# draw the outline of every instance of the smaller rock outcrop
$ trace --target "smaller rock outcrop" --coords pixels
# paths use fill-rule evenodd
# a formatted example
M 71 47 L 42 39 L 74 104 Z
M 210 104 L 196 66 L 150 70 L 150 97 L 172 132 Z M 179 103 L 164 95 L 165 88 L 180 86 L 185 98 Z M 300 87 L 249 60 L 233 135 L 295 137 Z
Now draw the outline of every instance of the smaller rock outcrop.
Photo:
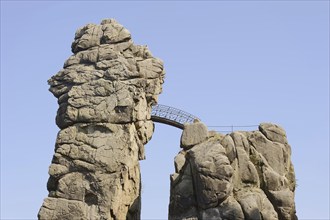
M 181 145 L 183 149 L 175 158 L 175 172 L 171 177 L 171 190 L 169 210 L 169 219 L 233 219 L 251 219 L 288 220 L 297 219 L 294 200 L 295 182 L 295 176 L 293 166 L 291 162 L 291 149 L 287 141 L 286 134 L 282 128 L 276 125 L 268 123 L 260 124 L 259 131 L 245 132 L 235 132 L 225 135 L 213 131 L 207 132 L 206 126 L 199 122 L 192 124 L 186 124 L 181 137 Z

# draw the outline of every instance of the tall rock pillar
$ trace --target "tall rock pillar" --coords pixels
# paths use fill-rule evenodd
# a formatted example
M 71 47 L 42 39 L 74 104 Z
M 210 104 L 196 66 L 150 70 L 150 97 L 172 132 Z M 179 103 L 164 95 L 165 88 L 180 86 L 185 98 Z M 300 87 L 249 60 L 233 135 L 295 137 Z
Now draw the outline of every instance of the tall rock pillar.
M 161 87 L 164 77 L 163 62 L 153 57 L 147 47 L 133 44 L 130 32 L 113 19 L 102 20 L 101 25 L 89 24 L 77 30 L 72 48 L 73 55 L 65 62 L 64 68 L 49 80 L 50 90 L 58 100 L 59 107 L 56 118 L 56 123 L 60 129 L 55 146 L 55 152 L 49 170 L 49 179 L 47 185 L 49 195 L 44 201 L 37 216 L 40 219 L 140 219 L 140 175 L 139 160 L 144 159 L 144 146 L 150 139 L 153 133 L 154 126 L 150 118 L 151 106 L 157 102 L 157 97 L 161 92 Z

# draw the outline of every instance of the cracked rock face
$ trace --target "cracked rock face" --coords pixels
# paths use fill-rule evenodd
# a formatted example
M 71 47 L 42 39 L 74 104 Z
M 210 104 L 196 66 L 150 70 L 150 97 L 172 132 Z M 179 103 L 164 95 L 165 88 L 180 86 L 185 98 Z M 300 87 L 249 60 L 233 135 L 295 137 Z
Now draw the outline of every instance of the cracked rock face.
M 194 219 L 198 220 L 221 219 L 233 220 L 240 219 L 263 220 L 267 219 L 272 220 L 278 219 L 285 220 L 297 219 L 294 200 L 294 193 L 296 184 L 294 170 L 291 161 L 291 149 L 288 144 L 285 131 L 277 125 L 266 123 L 259 125 L 259 131 L 245 132 L 235 132 L 227 135 L 211 132 L 205 137 L 204 126 L 199 122 L 185 126 L 182 134 L 181 145 L 184 149 L 175 157 L 175 172 L 171 177 L 171 190 L 169 210 L 169 219 Z M 203 138 L 199 138 L 192 147 L 189 141 L 189 149 L 185 143 L 185 137 L 198 137 L 202 134 Z
M 47 185 L 49 195 L 44 201 L 37 216 L 40 219 L 140 219 L 140 177 L 139 160 L 144 159 L 144 146 L 150 139 L 153 133 L 154 126 L 150 118 L 151 106 L 157 102 L 157 97 L 161 93 L 164 76 L 163 64 L 161 60 L 153 57 L 147 47 L 134 45 L 129 31 L 112 19 L 102 20 L 101 25 L 89 24 L 77 30 L 72 47 L 73 54 L 65 63 L 63 68 L 49 80 L 50 90 L 58 100 L 59 107 L 56 118 L 56 123 L 60 129 L 55 146 L 55 152 L 49 170 L 49 179 Z

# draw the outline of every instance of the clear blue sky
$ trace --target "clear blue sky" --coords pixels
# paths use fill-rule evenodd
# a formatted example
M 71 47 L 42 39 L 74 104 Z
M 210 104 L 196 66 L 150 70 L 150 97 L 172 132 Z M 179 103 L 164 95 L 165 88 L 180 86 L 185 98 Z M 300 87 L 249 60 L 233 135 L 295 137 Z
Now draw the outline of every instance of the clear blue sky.
M 292 157 L 298 183 L 296 194 L 297 215 L 301 219 L 329 219 L 329 1 L 184 1 L 178 2 L 126 1 L 122 2 L 90 1 L 2 1 L 1 6 L 1 219 L 35 219 L 43 200 L 47 195 L 46 184 L 57 131 L 54 118 L 58 107 L 56 100 L 48 90 L 47 80 L 61 69 L 64 62 L 71 54 L 70 47 L 76 29 L 88 23 L 98 23 L 105 18 L 114 18 L 131 31 L 135 44 L 148 45 L 153 54 L 164 61 L 167 74 L 162 94 L 159 99 L 160 103 L 177 107 L 198 116 L 208 125 L 246 125 L 273 122 L 285 127 L 292 150 Z M 142 198 L 142 219 L 166 219 L 169 194 L 169 174 L 174 171 L 173 159 L 179 150 L 180 129 L 157 124 L 154 136 L 146 147 L 147 160 L 141 162 L 143 183 Z

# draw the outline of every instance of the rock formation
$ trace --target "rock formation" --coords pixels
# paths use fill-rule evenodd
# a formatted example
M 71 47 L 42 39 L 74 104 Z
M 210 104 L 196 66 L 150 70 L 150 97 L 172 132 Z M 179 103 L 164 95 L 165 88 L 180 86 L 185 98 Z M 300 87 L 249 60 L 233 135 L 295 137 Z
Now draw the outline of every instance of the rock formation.
M 57 137 L 54 155 L 49 170 L 49 179 L 47 185 L 49 195 L 44 201 L 38 215 L 38 219 L 140 219 L 140 177 L 139 160 L 144 158 L 144 146 L 152 136 L 154 127 L 153 123 L 150 119 L 151 106 L 157 102 L 157 97 L 161 91 L 164 75 L 162 60 L 153 57 L 147 47 L 133 44 L 130 32 L 113 19 L 102 20 L 101 25 L 89 24 L 77 30 L 72 47 L 73 55 L 64 63 L 64 68 L 49 80 L 50 90 L 58 100 L 59 107 L 56 118 L 56 122 L 60 130 Z
M 152 137 L 154 126 L 151 120 L 151 106 L 157 103 L 157 97 L 161 93 L 164 77 L 163 62 L 153 57 L 147 47 L 134 45 L 129 31 L 112 19 L 102 20 L 101 25 L 89 24 L 77 30 L 72 47 L 73 54 L 65 63 L 63 68 L 49 80 L 50 90 L 58 100 L 59 107 L 56 118 L 56 123 L 60 129 L 55 146 L 55 152 L 49 170 L 49 179 L 47 185 L 49 193 L 38 213 L 38 219 L 62 219 L 109 220 L 140 219 L 140 202 L 141 186 L 139 160 L 144 159 L 144 146 Z M 171 186 L 169 212 L 169 219 L 198 219 L 202 220 L 219 219 L 233 220 L 238 219 L 278 219 L 283 220 L 296 219 L 294 202 L 295 176 L 290 157 L 291 151 L 284 130 L 278 126 L 266 123 L 259 126 L 259 131 L 247 132 L 236 132 L 226 135 L 209 131 L 203 123 L 197 121 L 192 124 L 185 124 L 181 139 L 181 150 L 175 159 L 175 172 L 171 177 Z
M 233 220 L 237 219 L 264 220 L 286 220 L 297 219 L 295 212 L 294 193 L 296 184 L 293 166 L 290 159 L 291 149 L 287 141 L 286 134 L 282 128 L 276 125 L 264 123 L 259 126 L 259 131 L 245 132 L 235 132 L 225 135 L 212 131 L 208 132 L 206 126 L 199 121 L 192 124 L 186 124 L 181 137 L 181 147 L 183 148 L 175 158 L 175 172 L 171 177 L 171 190 L 169 210 L 169 219 L 197 219 L 201 220 L 222 219 Z

